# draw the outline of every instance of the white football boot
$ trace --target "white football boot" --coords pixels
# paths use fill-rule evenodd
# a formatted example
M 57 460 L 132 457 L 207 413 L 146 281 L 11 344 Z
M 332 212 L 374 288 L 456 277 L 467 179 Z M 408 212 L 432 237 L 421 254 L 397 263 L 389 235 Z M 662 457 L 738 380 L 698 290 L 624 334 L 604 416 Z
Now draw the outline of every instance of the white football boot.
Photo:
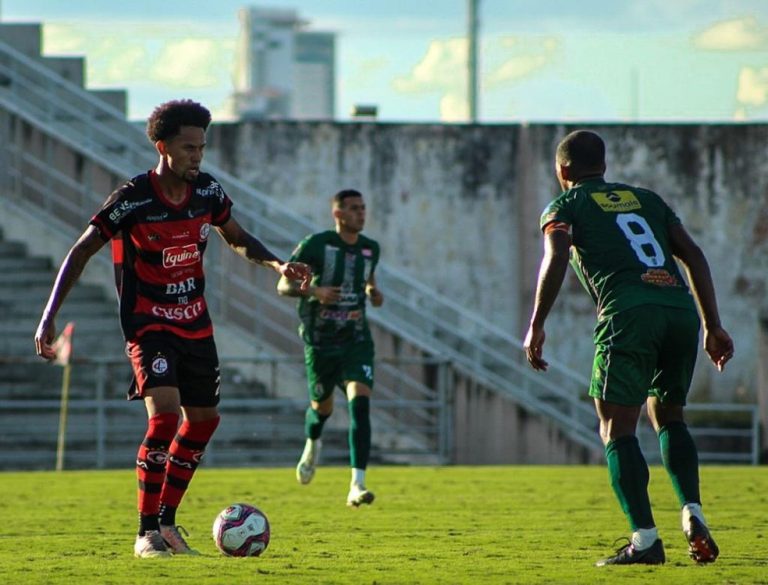
M 168 549 L 159 531 L 154 530 L 150 531 L 146 531 L 144 536 L 137 535 L 134 548 L 134 553 L 135 557 L 142 558 L 171 557 L 171 553 Z
M 375 497 L 373 493 L 368 490 L 362 485 L 352 483 L 350 487 L 350 490 L 347 497 L 347 505 L 353 507 L 359 507 L 360 505 L 373 503 Z
M 298 482 L 303 485 L 309 484 L 313 478 L 319 461 L 322 442 L 320 439 L 315 440 L 307 439 L 304 450 L 296 469 L 296 477 Z
M 160 533 L 169 551 L 174 555 L 178 554 L 195 556 L 200 555 L 199 551 L 193 549 L 189 546 L 181 532 L 185 535 L 189 536 L 188 532 L 183 527 L 174 525 L 168 526 L 160 524 Z

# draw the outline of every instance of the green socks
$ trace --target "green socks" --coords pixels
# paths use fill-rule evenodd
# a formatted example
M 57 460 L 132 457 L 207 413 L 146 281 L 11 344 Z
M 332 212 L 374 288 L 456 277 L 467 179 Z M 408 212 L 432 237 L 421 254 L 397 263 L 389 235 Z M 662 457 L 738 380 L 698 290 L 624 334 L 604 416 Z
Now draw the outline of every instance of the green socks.
M 673 487 L 681 506 L 690 503 L 700 504 L 698 456 L 697 449 L 685 423 L 681 422 L 672 422 L 660 428 L 658 434 L 662 460 L 671 480 Z
M 311 406 L 307 408 L 305 415 L 305 437 L 314 440 L 320 439 L 324 425 L 329 416 L 327 415 L 322 415 L 317 411 L 311 408 Z
M 605 447 L 605 451 L 610 479 L 612 487 L 627 518 L 633 531 L 655 527 L 648 494 L 649 472 L 648 467 L 639 445 L 637 437 L 633 435 L 619 437 L 609 442 Z
M 365 470 L 368 462 L 370 451 L 371 442 L 370 407 L 370 398 L 367 396 L 356 396 L 349 401 L 348 406 L 350 423 L 349 428 L 350 467 Z

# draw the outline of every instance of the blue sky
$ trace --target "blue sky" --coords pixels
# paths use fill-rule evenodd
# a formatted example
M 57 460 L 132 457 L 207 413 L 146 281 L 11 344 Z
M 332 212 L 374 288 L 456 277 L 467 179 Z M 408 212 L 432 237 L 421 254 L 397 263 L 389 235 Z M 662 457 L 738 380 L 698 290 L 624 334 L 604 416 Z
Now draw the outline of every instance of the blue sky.
M 487 123 L 554 121 L 768 121 L 768 0 L 480 0 L 481 43 L 479 119 Z M 43 22 L 45 53 L 85 55 L 89 88 L 126 88 L 129 92 L 129 116 L 135 119 L 145 118 L 154 105 L 170 98 L 189 97 L 206 103 L 218 117 L 223 117 L 231 88 L 239 8 L 249 3 L 238 0 L 127 0 L 0 0 L 0 13 L 5 22 Z M 467 0 L 272 0 L 254 5 L 296 9 L 309 23 L 309 29 L 337 32 L 337 119 L 347 120 L 353 104 L 377 104 L 381 121 L 460 122 L 467 119 L 465 60 Z

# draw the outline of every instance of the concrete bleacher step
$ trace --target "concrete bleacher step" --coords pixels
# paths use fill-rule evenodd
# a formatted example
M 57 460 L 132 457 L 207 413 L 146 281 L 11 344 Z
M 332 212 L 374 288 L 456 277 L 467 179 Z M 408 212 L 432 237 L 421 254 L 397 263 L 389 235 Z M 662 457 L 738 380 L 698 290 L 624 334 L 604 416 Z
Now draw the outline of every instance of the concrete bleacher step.
M 5 279 L 0 280 L 0 300 L 5 302 L 17 300 L 23 298 L 31 302 L 35 302 L 40 303 L 41 310 L 48 298 L 50 291 L 55 279 L 55 275 L 51 274 L 46 282 L 42 282 L 29 286 L 22 287 L 16 282 L 5 281 Z M 65 304 L 72 299 L 95 301 L 101 301 L 105 300 L 104 292 L 101 287 L 95 285 L 81 284 L 77 284 L 68 294 Z
M 6 275 L 15 272 L 45 271 L 48 275 L 53 268 L 52 262 L 48 258 L 36 257 L 0 256 L 0 274 Z

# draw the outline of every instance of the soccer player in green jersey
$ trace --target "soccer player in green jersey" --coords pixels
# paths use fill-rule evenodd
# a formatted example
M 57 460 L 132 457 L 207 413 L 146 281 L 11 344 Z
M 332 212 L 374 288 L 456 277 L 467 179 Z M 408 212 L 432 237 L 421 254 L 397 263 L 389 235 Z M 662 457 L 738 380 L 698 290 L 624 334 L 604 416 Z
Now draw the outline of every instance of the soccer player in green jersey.
M 365 204 L 361 193 L 352 189 L 339 191 L 332 199 L 332 212 L 336 228 L 311 235 L 298 244 L 290 260 L 307 264 L 312 268 L 313 277 L 310 287 L 302 290 L 288 279 L 279 279 L 278 292 L 283 295 L 299 297 L 300 334 L 305 345 L 305 358 L 310 404 L 306 411 L 305 426 L 306 444 L 296 470 L 297 481 L 307 485 L 313 478 L 319 459 L 323 426 L 333 412 L 333 393 L 336 386 L 346 393 L 350 420 L 349 435 L 350 462 L 353 473 L 346 504 L 356 507 L 374 502 L 374 494 L 365 488 L 365 476 L 371 444 L 370 399 L 374 378 L 374 346 L 366 317 L 366 299 L 375 307 L 381 306 L 384 299 L 376 284 L 374 274 L 381 251 L 377 242 L 361 234 L 365 220 Z
M 632 529 L 631 539 L 615 555 L 597 562 L 598 566 L 617 564 L 660 564 L 666 562 L 663 544 L 657 533 L 648 494 L 649 471 L 635 434 L 642 405 L 646 404 L 648 416 L 658 435 L 663 462 L 682 508 L 682 526 L 691 558 L 698 563 L 713 562 L 720 552 L 708 529 L 701 508 L 697 449 L 684 421 L 683 412 L 697 354 L 699 326 L 703 324 L 704 350 L 721 372 L 734 350 L 733 341 L 721 325 L 711 273 L 705 256 L 667 204 L 654 192 L 625 184 L 605 182 L 605 145 L 599 134 L 582 130 L 568 134 L 556 147 L 556 174 L 564 192 L 543 211 L 540 223 L 546 241 L 539 272 L 532 315 L 524 343 L 527 360 L 535 370 L 546 370 L 548 364 L 542 357 L 545 321 L 559 292 L 569 261 L 597 306 L 596 348 L 589 394 L 594 398 L 611 484 Z M 676 259 L 685 268 L 693 299 L 678 269 Z

